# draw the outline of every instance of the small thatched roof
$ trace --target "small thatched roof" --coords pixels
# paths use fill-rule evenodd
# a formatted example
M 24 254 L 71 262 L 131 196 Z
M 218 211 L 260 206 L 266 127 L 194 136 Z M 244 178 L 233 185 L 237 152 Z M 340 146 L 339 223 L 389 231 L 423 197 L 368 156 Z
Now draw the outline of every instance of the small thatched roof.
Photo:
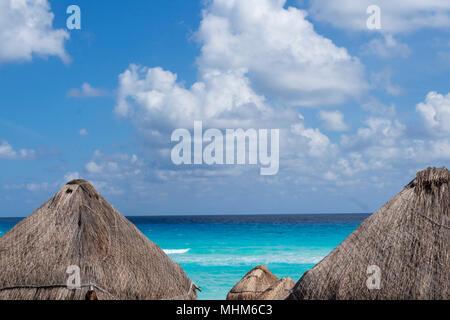
M 278 282 L 278 278 L 271 272 L 270 272 L 266 266 L 261 265 L 256 267 L 247 273 L 243 278 L 243 279 L 236 284 L 227 295 L 227 300 L 254 300 L 272 285 L 277 282 Z
M 275 283 L 267 289 L 260 295 L 257 298 L 257 300 L 283 300 L 287 298 L 289 294 L 291 289 L 294 287 L 295 283 L 291 278 L 287 277 L 281 279 Z
M 389 202 L 367 219 L 345 240 L 317 265 L 303 275 L 294 288 L 290 298 L 297 299 L 450 299 L 450 269 L 450 221 L 449 217 L 450 197 L 450 172 L 445 168 L 429 168 L 418 173 L 416 178 Z M 376 278 L 378 273 L 380 281 L 378 290 Z M 379 274 L 376 268 L 370 266 L 379 266 Z
M 174 262 L 155 244 L 150 241 L 129 221 L 100 196 L 91 184 L 83 180 L 75 180 L 67 184 L 53 197 L 33 213 L 0 238 L 0 299 L 40 300 L 119 299 L 196 299 L 195 286 L 187 276 L 179 265 Z M 69 290 L 66 285 L 70 274 L 66 273 L 69 266 L 76 266 L 80 267 L 81 289 Z

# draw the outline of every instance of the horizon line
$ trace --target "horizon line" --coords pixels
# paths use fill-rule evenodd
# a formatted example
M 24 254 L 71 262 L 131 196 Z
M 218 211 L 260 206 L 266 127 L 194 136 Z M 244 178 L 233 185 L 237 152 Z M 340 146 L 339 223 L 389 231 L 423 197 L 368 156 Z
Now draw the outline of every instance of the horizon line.
M 169 214 L 165 215 L 161 214 L 136 215 L 123 215 L 127 218 L 155 217 L 211 217 L 234 216 L 283 216 L 306 215 L 370 215 L 375 212 L 358 212 L 348 213 L 342 212 L 340 213 L 281 213 L 271 214 L 273 213 L 261 214 Z M 31 215 L 25 216 L 9 216 L 1 217 L 0 215 L 0 219 L 9 219 L 26 218 Z

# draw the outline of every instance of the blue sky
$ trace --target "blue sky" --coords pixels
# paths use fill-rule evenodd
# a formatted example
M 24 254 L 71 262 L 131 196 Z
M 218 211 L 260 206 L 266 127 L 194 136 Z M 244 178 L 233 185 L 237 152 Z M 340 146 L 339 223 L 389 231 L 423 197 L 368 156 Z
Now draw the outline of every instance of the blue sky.
M 55 193 L 69 178 L 87 178 L 124 215 L 167 214 L 246 214 L 372 212 L 385 203 L 415 176 L 415 172 L 428 166 L 448 166 L 450 161 L 450 6 L 447 1 L 377 1 L 381 11 L 381 30 L 368 30 L 366 25 L 368 1 L 337 0 L 332 3 L 320 0 L 298 1 L 264 0 L 164 1 L 32 1 L 0 0 L 0 216 L 26 216 Z M 256 166 L 174 166 L 170 159 L 170 133 L 177 128 L 192 128 L 193 120 L 203 120 L 206 126 L 217 128 L 280 128 L 280 172 L 274 176 L 260 176 Z M 68 30 L 66 9 L 71 3 L 81 7 L 82 30 Z

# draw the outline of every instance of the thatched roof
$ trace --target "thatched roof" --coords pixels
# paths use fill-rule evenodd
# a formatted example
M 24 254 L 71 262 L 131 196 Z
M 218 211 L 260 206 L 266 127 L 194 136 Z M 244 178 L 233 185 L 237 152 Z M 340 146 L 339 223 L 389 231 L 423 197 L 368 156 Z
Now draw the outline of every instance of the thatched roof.
M 450 197 L 449 183 L 450 173 L 446 168 L 429 168 L 418 173 L 416 178 L 389 202 L 367 219 L 345 240 L 317 265 L 303 275 L 294 288 L 290 297 L 292 299 L 450 299 L 450 269 L 450 221 L 449 217 Z M 380 288 L 376 288 L 374 269 L 368 270 L 368 266 L 378 266 L 380 273 Z M 370 276 L 369 287 L 365 284 Z
M 227 300 L 256 300 L 258 296 L 266 290 L 272 285 L 277 282 L 278 282 L 278 278 L 271 272 L 266 268 L 268 267 L 261 265 L 263 266 L 258 266 L 253 269 L 246 274 L 241 281 L 236 284 L 227 295 Z
M 75 180 L 67 184 L 53 197 L 33 213 L 0 238 L 0 299 L 72 300 L 87 299 L 192 299 L 196 298 L 195 286 L 187 276 L 179 265 L 172 261 L 158 246 L 147 239 L 135 226 L 108 203 L 86 180 Z M 66 273 L 68 266 L 76 266 L 80 267 L 81 289 L 69 290 L 66 285 L 70 274 Z
M 283 300 L 287 298 L 289 294 L 291 289 L 294 287 L 295 283 L 291 278 L 287 277 L 281 279 L 272 285 L 261 294 L 257 296 L 257 300 Z

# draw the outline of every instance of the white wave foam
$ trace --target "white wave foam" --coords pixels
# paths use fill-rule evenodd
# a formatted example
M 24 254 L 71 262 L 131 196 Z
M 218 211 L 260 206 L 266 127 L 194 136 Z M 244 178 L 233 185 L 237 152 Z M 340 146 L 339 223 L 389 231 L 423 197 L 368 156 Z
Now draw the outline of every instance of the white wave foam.
M 189 247 L 188 249 L 163 249 L 163 251 L 167 254 L 184 254 L 190 251 Z

